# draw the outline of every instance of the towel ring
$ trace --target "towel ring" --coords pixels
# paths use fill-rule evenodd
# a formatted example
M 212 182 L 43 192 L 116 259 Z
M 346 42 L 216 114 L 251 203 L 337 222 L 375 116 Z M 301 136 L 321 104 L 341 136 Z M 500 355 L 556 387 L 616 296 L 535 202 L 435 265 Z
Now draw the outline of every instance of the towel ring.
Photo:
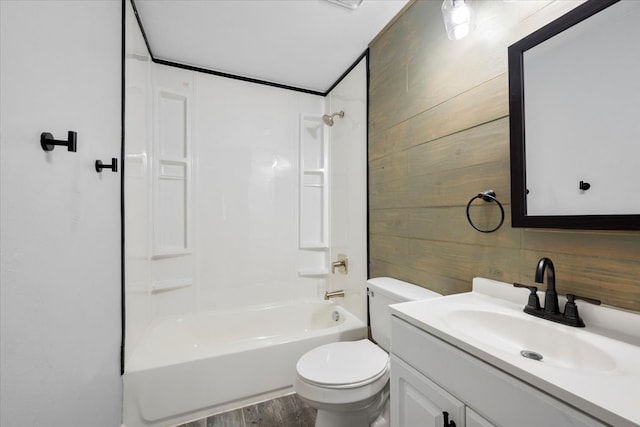
M 466 212 L 467 218 L 471 226 L 476 230 L 483 233 L 489 233 L 497 231 L 504 223 L 505 215 L 504 209 L 501 203 L 496 199 L 496 193 L 492 190 L 487 190 L 481 193 L 479 193 L 470 199 L 468 203 L 466 208 Z M 499 224 L 495 228 L 488 230 L 484 230 L 479 228 L 472 222 L 469 211 L 471 205 L 474 200 L 480 198 L 487 202 L 491 202 L 495 201 L 499 207 L 501 212 L 501 219 Z

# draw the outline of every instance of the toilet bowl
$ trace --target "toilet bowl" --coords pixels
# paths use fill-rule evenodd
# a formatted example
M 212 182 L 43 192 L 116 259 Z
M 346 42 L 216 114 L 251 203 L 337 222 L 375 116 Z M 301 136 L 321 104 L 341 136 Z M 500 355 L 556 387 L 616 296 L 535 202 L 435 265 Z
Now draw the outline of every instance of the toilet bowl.
M 389 347 L 390 316 L 388 310 L 388 304 L 436 297 L 441 295 L 423 288 L 391 278 L 377 278 L 367 281 L 372 335 L 381 346 L 375 344 L 367 339 L 356 341 L 345 341 L 327 344 L 311 350 L 303 355 L 297 363 L 294 388 L 299 397 L 318 410 L 315 427 L 389 427 L 389 357 L 387 352 Z
M 323 345 L 308 352 L 299 359 L 294 387 L 299 396 L 311 406 L 318 409 L 316 426 L 348 427 L 369 426 L 379 415 L 387 401 L 389 376 L 389 359 L 388 354 L 369 340 L 339 342 Z

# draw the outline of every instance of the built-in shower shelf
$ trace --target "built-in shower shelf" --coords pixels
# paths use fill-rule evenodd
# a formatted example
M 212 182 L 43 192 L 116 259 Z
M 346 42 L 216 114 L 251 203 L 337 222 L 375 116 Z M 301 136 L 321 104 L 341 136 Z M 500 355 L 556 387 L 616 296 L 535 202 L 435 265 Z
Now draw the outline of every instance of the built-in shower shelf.
M 153 293 L 172 290 L 188 287 L 192 285 L 193 283 L 191 279 L 176 279 L 172 280 L 168 280 L 156 281 L 152 283 L 151 288 L 151 292 Z
M 324 188 L 326 183 L 325 171 L 321 169 L 319 170 L 315 170 L 309 171 L 305 170 L 302 174 L 302 186 L 306 188 Z
M 329 273 L 328 269 L 324 269 L 321 268 L 317 269 L 303 269 L 298 271 L 298 275 L 301 277 L 320 277 L 327 276 Z
M 303 249 L 319 250 L 323 250 L 328 249 L 328 245 L 324 242 L 301 242 L 300 244 L 300 248 Z
M 189 249 L 177 249 L 179 250 L 172 251 L 168 251 L 158 252 L 154 253 L 151 257 L 152 260 L 164 259 L 168 258 L 185 256 L 193 254 L 191 253 L 193 252 Z

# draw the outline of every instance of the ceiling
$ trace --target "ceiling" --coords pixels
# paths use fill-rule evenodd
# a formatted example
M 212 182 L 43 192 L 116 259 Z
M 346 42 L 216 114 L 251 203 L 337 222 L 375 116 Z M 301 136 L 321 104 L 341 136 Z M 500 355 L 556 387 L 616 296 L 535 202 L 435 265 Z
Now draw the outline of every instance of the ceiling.
M 364 0 L 358 9 L 351 9 L 323 0 L 133 0 L 154 59 L 172 62 L 298 88 L 324 94 L 360 56 L 367 48 L 369 43 L 405 5 L 409 0 Z

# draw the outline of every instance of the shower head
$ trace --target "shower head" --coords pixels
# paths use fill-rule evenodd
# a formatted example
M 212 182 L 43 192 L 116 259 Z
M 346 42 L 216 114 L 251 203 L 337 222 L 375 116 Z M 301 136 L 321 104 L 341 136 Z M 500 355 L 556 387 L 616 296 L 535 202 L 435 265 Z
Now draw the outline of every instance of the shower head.
M 333 116 L 340 116 L 338 117 L 343 118 L 345 113 L 343 112 L 345 111 L 339 111 L 341 112 L 334 113 L 330 115 L 323 115 L 322 119 L 325 124 L 329 126 L 333 126 L 334 122 Z

